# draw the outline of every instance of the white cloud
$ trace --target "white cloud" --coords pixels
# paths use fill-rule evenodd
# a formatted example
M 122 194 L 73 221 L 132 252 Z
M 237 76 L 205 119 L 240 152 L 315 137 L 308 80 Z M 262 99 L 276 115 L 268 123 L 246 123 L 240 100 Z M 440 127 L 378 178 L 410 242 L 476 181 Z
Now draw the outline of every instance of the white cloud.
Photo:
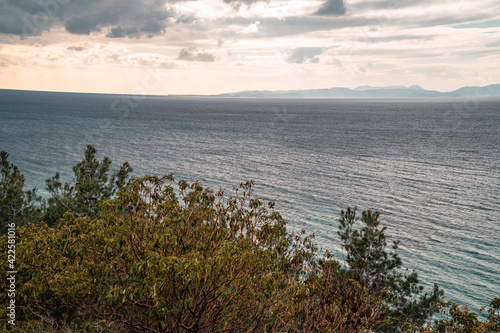
M 254 21 L 256 22 L 252 23 L 248 26 L 242 30 L 237 33 L 241 34 L 250 34 L 257 33 L 259 29 L 260 21 Z
M 286 60 L 287 62 L 292 63 L 301 64 L 306 62 L 313 63 L 318 63 L 320 58 L 316 57 L 324 52 L 324 48 L 314 47 L 301 47 L 296 49 L 288 51 L 288 56 Z

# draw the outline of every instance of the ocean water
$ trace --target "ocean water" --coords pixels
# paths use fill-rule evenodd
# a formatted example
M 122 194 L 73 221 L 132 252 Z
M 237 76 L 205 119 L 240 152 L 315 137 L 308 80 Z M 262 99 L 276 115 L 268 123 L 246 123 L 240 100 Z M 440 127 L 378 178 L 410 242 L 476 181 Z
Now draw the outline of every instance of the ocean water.
M 37 186 L 43 195 L 45 179 L 60 171 L 68 180 L 72 176 L 71 167 L 83 158 L 83 151 L 88 143 L 97 147 L 100 159 L 106 155 L 114 161 L 115 169 L 127 159 L 133 167 L 135 175 L 174 173 L 176 179 L 198 180 L 214 189 L 229 189 L 243 181 L 256 180 L 255 195 L 261 198 L 276 201 L 276 206 L 286 219 L 290 230 L 304 229 L 315 234 L 320 248 L 333 250 L 338 258 L 342 258 L 337 233 L 339 210 L 351 206 L 379 211 L 390 240 L 401 240 L 400 252 L 405 266 L 418 272 L 422 283 L 427 286 L 437 283 L 444 289 L 446 298 L 468 306 L 477 311 L 500 293 L 500 100 L 457 99 L 453 100 L 278 100 L 157 97 L 29 92 L 0 90 L 0 150 L 8 150 L 11 159 L 25 175 L 28 187 Z

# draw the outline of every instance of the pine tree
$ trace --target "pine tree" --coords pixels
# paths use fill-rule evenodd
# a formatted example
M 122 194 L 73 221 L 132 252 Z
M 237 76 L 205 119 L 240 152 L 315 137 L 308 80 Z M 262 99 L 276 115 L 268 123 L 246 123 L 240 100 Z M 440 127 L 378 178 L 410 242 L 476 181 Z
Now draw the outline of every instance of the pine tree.
M 122 165 L 119 171 L 109 176 L 109 172 L 112 161 L 106 156 L 100 163 L 96 157 L 97 150 L 92 145 L 88 145 L 84 155 L 84 159 L 73 167 L 74 179 L 70 182 L 63 183 L 59 172 L 54 176 L 46 180 L 47 188 L 51 195 L 47 202 L 47 208 L 44 215 L 44 221 L 50 225 L 55 225 L 59 219 L 63 216 L 66 211 L 70 211 L 77 216 L 88 216 L 92 218 L 96 217 L 96 203 L 100 201 L 109 199 L 121 188 L 127 183 L 129 175 L 133 170 L 127 161 Z
M 32 220 L 38 219 L 41 213 L 40 203 L 42 199 L 36 193 L 36 189 L 26 191 L 24 188 L 25 184 L 24 175 L 20 173 L 18 167 L 8 161 L 9 154 L 5 151 L 0 151 L 0 215 L 0 233 L 3 234 L 7 231 L 7 225 L 13 223 L 17 226 L 23 225 Z
M 437 310 L 444 292 L 435 285 L 433 291 L 424 293 L 424 287 L 419 282 L 417 273 L 413 271 L 408 274 L 402 273 L 402 261 L 397 251 L 399 241 L 394 241 L 392 247 L 393 251 L 387 252 L 386 227 L 379 228 L 379 213 L 368 210 L 363 212 L 360 221 L 355 209 L 349 208 L 345 211 L 341 211 L 340 224 L 338 233 L 343 243 L 343 247 L 346 252 L 346 260 L 350 275 L 367 287 L 376 295 L 383 293 L 388 295 L 388 316 L 394 322 L 381 330 L 392 331 L 392 326 L 402 322 L 420 326 L 424 324 Z M 356 225 L 361 221 L 361 226 Z

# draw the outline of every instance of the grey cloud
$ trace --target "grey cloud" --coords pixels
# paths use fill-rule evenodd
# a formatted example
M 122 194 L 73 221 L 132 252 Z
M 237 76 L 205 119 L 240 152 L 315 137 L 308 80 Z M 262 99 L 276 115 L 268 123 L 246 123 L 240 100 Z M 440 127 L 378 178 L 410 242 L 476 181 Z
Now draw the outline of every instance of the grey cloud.
M 108 13 L 99 13 L 95 15 L 90 15 L 78 17 L 73 18 L 67 21 L 65 27 L 68 32 L 75 34 L 83 34 L 87 35 L 92 32 L 96 32 L 100 31 L 102 27 L 112 24 L 115 24 L 117 21 L 117 15 L 108 15 Z
M 108 2 L 107 6 L 98 11 L 96 10 L 85 16 L 82 15 L 74 17 L 66 21 L 66 28 L 70 33 L 88 34 L 92 32 L 98 32 L 105 28 L 111 28 L 111 30 L 106 36 L 112 38 L 132 37 L 137 38 L 145 35 L 149 37 L 164 34 L 166 29 L 167 19 L 174 14 L 162 8 L 166 1 L 162 0 L 155 1 L 149 0 L 134 1 L 130 0 L 123 0 L 115 4 L 115 0 L 105 0 L 102 2 Z
M 91 33 L 108 32 L 107 36 L 113 38 L 151 36 L 165 34 L 168 19 L 176 14 L 164 7 L 170 0 L 43 0 L 0 0 L 0 33 L 9 33 L 23 36 L 38 35 L 56 25 L 63 25 L 67 31 L 73 34 L 82 34 L 87 35 Z
M 260 21 L 259 32 L 251 35 L 247 35 L 239 34 L 238 38 L 252 37 L 250 38 L 267 37 L 292 36 L 304 33 L 318 31 L 325 31 L 344 28 L 362 26 L 366 24 L 367 20 L 363 18 L 350 18 L 344 17 L 336 18 L 320 16 L 305 16 L 301 17 L 297 16 L 292 17 L 286 17 L 285 19 L 273 18 L 247 18 L 249 19 L 238 18 L 227 20 L 226 19 L 225 24 L 235 24 L 243 26 L 248 26 L 248 24 L 256 20 Z M 235 35 L 229 34 L 222 34 L 222 38 L 230 39 L 235 37 Z
M 249 5 L 250 5 L 262 0 L 224 0 L 225 3 L 230 4 L 239 3 L 243 3 Z
M 38 2 L 30 0 L 7 0 L 7 3 L 12 6 L 17 8 L 26 13 L 34 15 L 41 11 L 43 9 L 40 3 L 42 2 Z
M 397 35 L 393 36 L 378 37 L 370 36 L 364 36 L 359 38 L 358 41 L 368 43 L 383 43 L 396 41 L 411 40 L 431 40 L 435 38 L 435 36 L 429 35 L 422 36 L 414 35 Z
M 147 29 L 147 28 L 139 30 L 137 27 L 125 28 L 119 26 L 117 27 L 112 27 L 110 31 L 106 36 L 106 37 L 111 38 L 121 38 L 125 37 L 134 38 L 138 38 L 144 35 L 145 32 L 151 31 L 154 29 Z M 151 37 L 155 34 L 151 33 L 146 36 Z
M 327 63 L 328 65 L 332 65 L 336 67 L 343 67 L 342 63 L 339 59 L 335 58 L 330 59 Z
M 456 69 L 451 67 L 443 66 L 433 66 L 431 67 L 427 67 L 419 68 L 419 72 L 420 72 L 428 76 L 433 78 L 437 78 L 454 79 L 459 78 L 462 76 L 460 72 Z
M 121 27 L 113 27 L 109 33 L 106 36 L 110 38 L 121 38 L 126 36 L 127 34 L 125 30 Z
M 500 50 L 482 49 L 476 49 L 478 50 L 473 50 L 467 51 L 457 52 L 458 55 L 464 56 L 473 59 L 477 59 L 490 56 L 494 54 L 499 54 L 499 52 L 494 52 L 496 51 L 500 51 Z
M 32 13 L 23 11 L 23 9 L 9 3 L 5 0 L 0 0 L 0 33 L 9 34 L 29 36 L 38 35 L 47 30 L 55 24 L 56 24 L 58 20 L 51 16 L 46 15 L 43 11 Z
M 164 34 L 170 24 L 178 23 L 172 30 L 172 39 L 180 43 L 181 47 L 194 46 L 193 40 L 211 39 L 216 35 L 224 40 L 243 39 L 253 39 L 296 35 L 317 31 L 328 31 L 345 28 L 368 28 L 374 25 L 381 28 L 387 25 L 394 27 L 410 27 L 443 26 L 465 23 L 489 17 L 490 13 L 463 13 L 460 17 L 451 12 L 447 15 L 421 15 L 410 20 L 406 17 L 394 16 L 387 16 L 385 12 L 376 13 L 370 20 L 362 15 L 350 16 L 338 16 L 345 12 L 345 0 L 328 0 L 312 15 L 286 17 L 282 18 L 264 17 L 244 17 L 233 15 L 217 20 L 200 20 L 166 8 L 166 4 L 183 0 L 0 0 L 0 33 L 25 36 L 38 35 L 56 25 L 63 26 L 71 33 L 80 34 L 100 33 L 110 38 L 139 38 L 145 36 L 150 37 Z M 259 31 L 253 34 L 237 34 L 234 29 L 227 29 L 232 25 L 239 25 L 243 28 L 256 21 L 260 22 Z M 389 6 L 410 6 L 412 2 L 408 0 L 366 1 L 366 3 Z M 363 31 L 355 32 L 354 41 L 358 38 L 377 40 L 368 29 L 366 35 Z M 239 4 L 251 5 L 258 0 L 223 0 L 228 4 L 235 5 Z M 432 0 L 415 0 L 414 2 L 423 4 Z M 351 7 L 354 13 L 356 7 Z
M 410 52 L 406 52 L 402 54 L 398 55 L 398 58 L 402 58 L 407 59 L 411 58 L 418 59 L 424 58 L 428 59 L 442 57 L 444 56 L 444 53 L 421 52 L 417 52 L 414 51 Z
M 74 51 L 82 51 L 86 49 L 86 46 L 82 45 L 71 45 L 67 47 L 67 50 Z
M 485 46 L 488 47 L 500 47 L 500 41 L 498 42 L 491 42 L 486 44 Z
M 497 27 L 500 27 L 500 20 L 486 20 L 488 21 L 479 22 L 475 22 L 464 24 L 453 26 L 453 28 L 458 29 L 476 28 L 485 29 Z
M 230 4 L 235 10 L 239 10 L 242 4 L 243 5 L 250 6 L 260 1 L 270 2 L 268 1 L 270 0 L 224 0 L 224 3 Z
M 219 24 L 228 24 L 239 25 L 243 27 L 256 20 L 260 21 L 259 29 L 258 33 L 250 35 L 237 35 L 234 33 L 223 33 L 219 35 L 225 39 L 231 39 L 237 37 L 238 39 L 251 38 L 263 38 L 289 36 L 318 31 L 328 31 L 346 28 L 359 28 L 353 37 L 368 39 L 376 37 L 377 33 L 371 33 L 372 26 L 379 30 L 386 26 L 405 28 L 415 28 L 452 25 L 458 22 L 468 22 L 483 19 L 489 15 L 486 13 L 471 13 L 465 17 L 458 17 L 451 13 L 446 16 L 430 16 L 427 14 L 409 20 L 405 17 L 394 17 L 388 18 L 382 14 L 371 19 L 363 17 L 352 17 L 343 16 L 339 17 L 325 16 L 290 16 L 283 19 L 275 18 L 243 18 L 239 17 L 228 19 Z M 215 27 L 220 29 L 224 26 L 220 25 Z
M 481 13 L 477 14 L 472 14 L 466 17 L 458 17 L 455 15 L 451 15 L 443 17 L 439 17 L 423 18 L 420 20 L 416 20 L 413 22 L 408 22 L 406 26 L 411 27 L 425 27 L 442 26 L 451 25 L 459 23 L 468 22 L 479 20 L 486 18 L 490 14 L 486 13 Z
M 180 68 L 175 64 L 170 62 L 162 62 L 159 66 L 160 68 L 167 69 L 176 69 Z
M 204 52 L 200 52 L 195 48 L 183 48 L 180 52 L 177 58 L 177 60 L 191 61 L 206 62 L 213 62 L 215 61 L 215 57 L 211 54 Z
M 345 8 L 344 0 L 326 0 L 320 7 L 315 14 L 318 15 L 333 16 L 337 16 L 344 15 L 346 11 L 346 6 Z
M 138 67 L 157 68 L 172 69 L 176 69 L 179 67 L 174 63 L 167 57 L 159 54 L 153 55 L 124 55 L 117 53 L 111 53 L 105 56 L 100 55 L 96 61 L 102 63 L 102 62 L 124 66 L 133 66 Z
M 0 33 L 9 34 L 21 34 L 21 28 L 22 26 L 18 20 L 19 16 L 11 9 L 6 9 L 2 7 L 0 1 Z
M 378 1 L 365 1 L 353 4 L 349 7 L 355 12 L 358 13 L 362 11 L 373 10 L 384 10 L 391 11 L 403 8 L 418 6 L 422 6 L 422 5 L 435 3 L 435 0 L 388 0 L 390 1 L 384 0 Z
M 189 24 L 194 22 L 198 19 L 194 16 L 182 16 L 178 18 L 175 23 L 178 24 Z
M 0 67 L 7 67 L 7 63 L 3 62 L 0 62 Z
M 209 31 L 216 31 L 219 37 L 226 40 L 237 39 L 255 39 L 298 35 L 318 31 L 329 31 L 347 28 L 360 28 L 354 32 L 353 43 L 359 38 L 368 39 L 377 39 L 380 30 L 387 26 L 393 28 L 397 27 L 402 29 L 453 25 L 459 23 L 470 22 L 488 18 L 491 14 L 484 12 L 468 12 L 458 16 L 451 12 L 446 14 L 437 13 L 433 15 L 426 13 L 421 14 L 409 20 L 407 17 L 398 15 L 390 16 L 383 10 L 368 18 L 362 15 L 345 16 L 317 15 L 291 16 L 282 18 L 270 17 L 245 17 L 237 16 L 214 22 L 206 29 L 200 29 L 192 32 L 200 35 L 197 39 L 206 39 Z M 243 28 L 256 21 L 260 21 L 259 30 L 256 34 L 239 34 L 225 29 L 226 26 L 237 25 Z M 401 0 L 401 6 L 411 6 L 410 0 Z M 431 0 L 414 0 L 422 5 Z M 394 2 L 398 4 L 399 0 L 389 0 L 386 5 Z M 194 27 L 204 27 L 200 24 Z
M 257 2 L 262 1 L 266 1 L 264 0 L 224 0 L 224 4 L 225 3 L 233 5 L 240 5 L 242 4 L 251 5 Z
M 321 48 L 317 47 L 303 47 L 301 48 L 297 48 L 288 56 L 287 61 L 291 63 L 295 63 L 300 64 L 305 62 L 318 63 L 320 59 L 315 56 L 322 54 L 325 51 Z

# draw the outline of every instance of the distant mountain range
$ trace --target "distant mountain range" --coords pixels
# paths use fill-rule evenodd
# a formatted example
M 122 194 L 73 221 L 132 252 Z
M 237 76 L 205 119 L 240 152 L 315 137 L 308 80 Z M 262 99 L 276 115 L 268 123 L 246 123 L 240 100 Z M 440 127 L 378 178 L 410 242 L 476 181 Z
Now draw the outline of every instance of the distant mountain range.
M 307 90 L 269 91 L 247 91 L 214 95 L 217 97 L 243 97 L 247 98 L 251 97 L 258 98 L 335 98 L 358 99 L 382 99 L 405 98 L 445 98 L 476 97 L 480 98 L 493 97 L 500 97 L 500 84 L 495 84 L 482 87 L 477 86 L 465 87 L 449 92 L 441 92 L 434 90 L 426 90 L 417 85 L 409 87 L 397 86 L 381 87 L 361 86 L 354 89 L 344 88 L 315 89 Z

